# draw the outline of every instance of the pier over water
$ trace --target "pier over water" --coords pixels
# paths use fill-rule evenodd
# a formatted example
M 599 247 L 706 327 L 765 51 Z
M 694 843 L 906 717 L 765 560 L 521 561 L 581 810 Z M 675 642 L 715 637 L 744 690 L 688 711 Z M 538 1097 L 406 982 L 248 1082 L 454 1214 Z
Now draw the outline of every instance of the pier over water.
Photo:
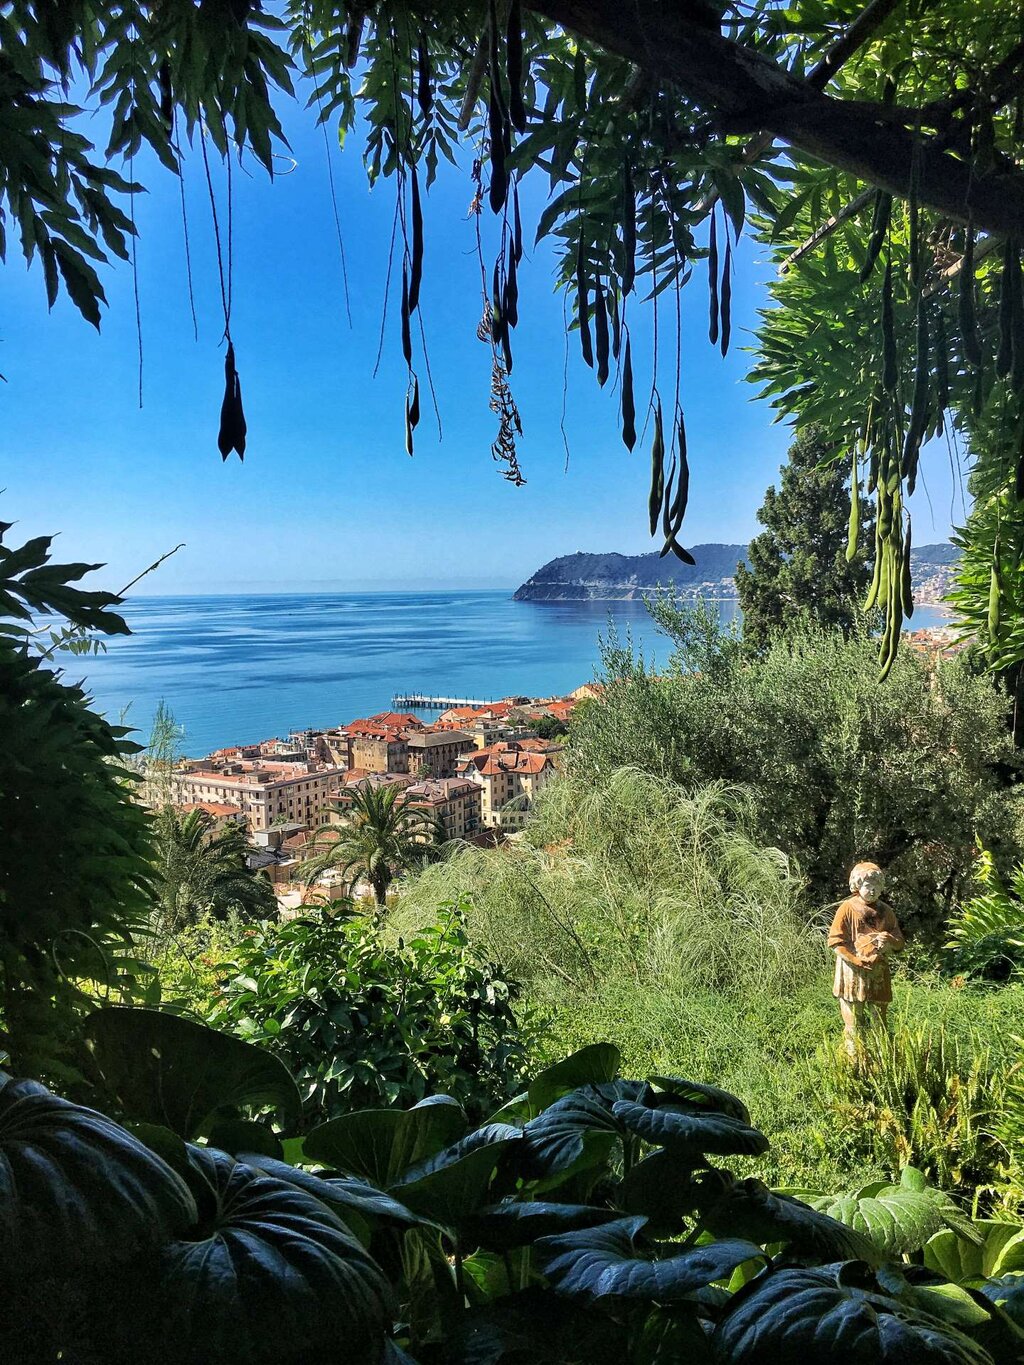
M 492 704 L 493 699 L 480 699 L 425 695 L 421 694 L 400 694 L 393 697 L 392 706 L 396 711 L 404 709 L 431 709 L 441 711 L 457 707 L 483 708 Z

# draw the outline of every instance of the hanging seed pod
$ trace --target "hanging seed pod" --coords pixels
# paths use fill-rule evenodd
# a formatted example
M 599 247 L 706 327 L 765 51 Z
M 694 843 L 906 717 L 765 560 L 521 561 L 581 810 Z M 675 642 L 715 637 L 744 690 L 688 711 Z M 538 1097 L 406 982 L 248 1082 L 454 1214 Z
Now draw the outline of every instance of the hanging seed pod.
M 412 391 L 406 393 L 405 406 L 405 447 L 407 454 L 411 457 L 414 453 L 414 439 L 413 434 L 419 420 L 418 380 L 414 377 Z
M 169 62 L 163 61 L 158 70 L 158 80 L 160 99 L 160 110 L 161 118 L 169 134 L 172 130 L 174 119 L 174 103 Z
M 918 198 L 918 187 L 920 175 L 919 159 L 916 147 L 911 159 L 909 195 L 909 265 L 910 281 L 913 288 L 918 289 L 920 285 L 921 265 L 921 237 L 920 212 Z
M 355 65 L 358 59 L 364 23 L 366 15 L 364 10 L 356 9 L 351 12 L 346 33 L 345 67 L 350 69 Z
M 859 499 L 859 471 L 857 450 L 855 445 L 852 456 L 851 489 L 851 506 L 848 529 L 848 539 L 846 551 L 846 562 L 852 562 L 857 552 L 860 520 Z
M 513 180 L 513 245 L 515 260 L 518 267 L 523 255 L 523 237 L 519 201 L 517 180 Z
M 940 307 L 937 316 L 935 334 L 935 359 L 934 363 L 936 382 L 936 399 L 940 415 L 949 408 L 950 389 L 949 352 L 948 340 L 944 313 Z
M 619 359 L 621 346 L 621 319 L 618 295 L 610 279 L 606 300 L 608 305 L 612 332 L 612 340 L 611 345 L 612 357 L 617 363 Z
M 632 291 L 635 281 L 636 253 L 636 197 L 631 165 L 627 157 L 623 165 L 623 216 L 622 231 L 623 253 L 622 292 L 624 298 Z
M 878 484 L 879 474 L 879 448 L 877 443 L 872 443 L 870 448 L 868 474 L 866 490 L 869 495 L 875 493 Z
M 502 328 L 501 343 L 504 364 L 507 374 L 511 374 L 513 369 L 513 356 L 511 347 L 510 333 L 508 327 Z
M 506 202 L 508 189 L 508 177 L 505 162 L 505 142 L 504 121 L 493 81 L 489 99 L 489 137 L 491 174 L 489 189 L 489 200 L 492 211 L 497 214 L 501 212 Z
M 911 412 L 905 438 L 902 460 L 902 476 L 908 480 L 908 490 L 912 494 L 914 490 L 921 446 L 927 426 L 930 377 L 930 364 L 929 335 L 926 305 L 923 295 L 919 295 L 917 310 L 917 362 Z
M 981 367 L 983 358 L 976 317 L 974 249 L 975 245 L 975 234 L 973 224 L 969 222 L 965 231 L 964 250 L 959 278 L 958 299 L 958 311 L 962 350 L 965 359 L 973 366 Z
M 635 409 L 630 339 L 627 331 L 622 376 L 621 406 L 622 410 L 622 441 L 631 453 L 636 444 L 637 436 L 635 425 Z
M 1000 378 L 1004 378 L 1011 372 L 1013 353 L 1013 294 L 1014 290 L 1013 253 L 1011 240 L 1007 239 L 1004 246 L 998 316 L 999 320 L 999 341 L 995 365 L 996 375 Z
M 595 309 L 594 313 L 595 333 L 595 348 L 597 364 L 597 380 L 600 387 L 608 380 L 610 347 L 609 324 L 604 291 L 599 278 L 595 286 Z
M 403 281 L 401 307 L 401 325 L 403 354 L 407 367 L 411 368 L 412 362 L 412 345 L 410 319 L 408 276 L 405 266 L 403 264 Z
M 911 568 L 911 524 L 908 516 L 907 527 L 903 544 L 900 585 L 900 599 L 902 614 L 907 618 L 911 618 L 914 610 L 912 577 Z
M 709 274 L 709 340 L 711 345 L 717 345 L 719 336 L 718 260 L 716 214 L 712 208 L 709 236 L 708 270 Z
M 233 450 L 243 460 L 246 446 L 247 427 L 243 409 L 240 382 L 236 367 L 233 343 L 229 339 L 225 361 L 225 392 L 222 402 L 218 440 L 218 448 L 224 461 Z
M 990 573 L 990 584 L 988 608 L 988 632 L 991 643 L 995 643 L 999 631 L 1001 611 L 1001 587 L 999 565 L 1000 540 L 997 535 L 994 545 L 993 554 L 993 561 Z
M 510 246 L 506 272 L 506 278 L 503 296 L 503 313 L 508 326 L 512 329 L 516 327 L 519 319 L 518 308 L 518 297 L 517 265 L 514 251 Z
M 425 32 L 421 30 L 419 34 L 417 53 L 417 100 L 421 114 L 425 122 L 430 120 L 432 111 L 433 99 L 431 85 L 428 46 Z
M 677 406 L 676 426 L 679 460 L 678 480 L 675 498 L 670 513 L 673 539 L 677 536 L 684 520 L 688 502 L 690 476 L 684 416 L 681 406 Z
M 731 243 L 727 235 L 725 254 L 722 273 L 720 310 L 721 320 L 721 353 L 723 358 L 727 355 L 731 333 Z
M 689 551 L 687 550 L 676 541 L 673 541 L 670 546 L 672 553 L 684 563 L 690 566 L 695 566 L 696 561 Z
M 673 488 L 676 472 L 676 458 L 673 452 L 670 468 L 663 492 L 661 521 L 664 540 L 664 545 L 658 557 L 662 558 L 671 550 L 672 541 L 671 504 L 673 500 Z
M 509 90 L 509 111 L 511 122 L 518 132 L 524 133 L 528 124 L 523 97 L 523 40 L 521 6 L 520 0 L 511 0 L 506 31 L 507 71 Z
M 411 424 L 414 429 L 418 426 L 420 419 L 420 399 L 418 382 L 418 378 L 414 374 L 413 381 L 412 399 L 410 404 L 409 415 Z
M 901 634 L 903 615 L 898 592 L 895 593 L 890 608 L 890 615 L 887 630 L 887 639 L 886 650 L 879 675 L 879 683 L 884 682 L 890 673 L 897 656 Z
M 892 560 L 892 546 L 890 541 L 887 537 L 883 542 L 880 580 L 878 592 L 878 605 L 884 608 L 888 605 L 890 593 Z
M 864 611 L 870 611 L 877 605 L 881 579 L 882 545 L 876 529 L 875 550 L 872 578 L 864 605 Z
M 659 397 L 656 405 L 651 456 L 651 484 L 649 496 L 649 511 L 650 533 L 652 537 L 656 534 L 664 495 L 664 456 L 665 452 L 663 430 L 661 402 Z
M 422 274 L 424 248 L 423 237 L 423 218 L 417 171 L 414 165 L 411 171 L 411 218 L 412 222 L 411 271 L 409 289 L 409 311 L 411 315 L 418 308 Z
M 491 312 L 492 332 L 492 340 L 499 345 L 503 339 L 507 320 L 504 316 L 502 306 L 503 293 L 501 285 L 500 273 L 501 258 L 499 254 L 494 263 L 492 278 Z
M 883 280 L 881 322 L 883 349 L 883 385 L 887 392 L 895 394 L 898 384 L 898 363 L 893 294 L 892 261 L 891 251 L 887 256 Z
M 587 110 L 587 81 L 586 58 L 582 48 L 577 47 L 575 57 L 573 74 L 575 98 L 578 114 L 582 115 Z
M 866 259 L 860 273 L 860 282 L 866 282 L 873 270 L 885 241 L 891 219 L 892 195 L 881 190 L 875 192 L 873 218 Z
M 577 309 L 582 356 L 586 364 L 593 369 L 594 359 L 590 327 L 588 290 L 583 253 L 582 225 L 578 248 L 576 277 L 577 295 Z

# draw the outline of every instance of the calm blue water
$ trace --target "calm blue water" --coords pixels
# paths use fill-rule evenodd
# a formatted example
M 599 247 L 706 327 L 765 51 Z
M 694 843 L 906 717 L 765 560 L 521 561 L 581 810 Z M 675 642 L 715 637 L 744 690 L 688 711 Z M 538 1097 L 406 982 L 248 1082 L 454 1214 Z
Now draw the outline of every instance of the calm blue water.
M 560 695 L 591 679 L 599 660 L 598 637 L 607 633 L 610 617 L 652 661 L 663 664 L 672 646 L 655 631 L 641 602 L 561 603 L 515 602 L 502 590 L 465 592 L 261 595 L 136 598 L 122 610 L 134 634 L 109 640 L 107 654 L 66 661 L 68 676 L 85 676 L 100 709 L 116 721 L 121 715 L 146 738 L 157 703 L 165 701 L 184 730 L 183 751 L 198 755 L 220 746 L 286 734 L 290 728 L 332 726 L 388 708 L 396 691 L 489 699 L 511 694 Z M 934 623 L 927 608 L 921 607 L 921 626 Z M 735 603 L 722 602 L 723 617 L 734 615 Z

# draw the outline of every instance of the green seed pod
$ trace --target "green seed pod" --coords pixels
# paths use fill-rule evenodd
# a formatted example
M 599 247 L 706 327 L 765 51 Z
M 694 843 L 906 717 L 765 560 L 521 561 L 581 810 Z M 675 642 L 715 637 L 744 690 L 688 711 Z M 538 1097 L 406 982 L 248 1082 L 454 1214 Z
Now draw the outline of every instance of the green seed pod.
M 900 602 L 903 615 L 908 618 L 912 617 L 914 608 L 911 566 L 911 524 L 908 516 L 907 527 L 903 545 L 902 554 L 900 588 Z
M 635 409 L 630 337 L 627 330 L 622 376 L 621 404 L 622 408 L 622 441 L 630 452 L 635 448 L 637 436 L 635 425 Z
M 990 574 L 990 587 L 988 607 L 988 632 L 991 643 L 996 643 L 1000 622 L 1000 602 L 1001 592 L 999 574 L 996 565 L 993 564 Z
M 859 508 L 859 473 L 857 452 L 856 445 L 853 451 L 851 481 L 851 501 L 846 558 L 849 563 L 856 557 L 860 521 Z
M 882 190 L 877 190 L 875 194 L 873 220 L 868 246 L 867 257 L 860 273 L 860 282 L 866 282 L 873 270 L 886 238 L 891 217 L 892 195 Z
M 664 493 L 664 443 L 661 402 L 659 397 L 656 408 L 654 422 L 654 434 L 652 444 L 651 484 L 649 498 L 649 510 L 650 532 L 652 537 L 656 534 Z

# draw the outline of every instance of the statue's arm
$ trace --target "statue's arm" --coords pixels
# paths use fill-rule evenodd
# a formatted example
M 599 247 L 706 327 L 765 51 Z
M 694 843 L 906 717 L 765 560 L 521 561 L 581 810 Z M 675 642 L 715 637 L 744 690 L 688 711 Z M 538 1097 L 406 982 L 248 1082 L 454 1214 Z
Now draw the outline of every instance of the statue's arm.
M 862 968 L 866 965 L 856 952 L 853 939 L 852 919 L 847 907 L 844 903 L 838 909 L 832 923 L 827 942 L 830 947 L 854 967 Z
M 890 952 L 899 952 L 905 947 L 906 941 L 895 914 L 891 908 L 887 907 L 887 916 L 886 931 L 889 937 L 888 948 Z

